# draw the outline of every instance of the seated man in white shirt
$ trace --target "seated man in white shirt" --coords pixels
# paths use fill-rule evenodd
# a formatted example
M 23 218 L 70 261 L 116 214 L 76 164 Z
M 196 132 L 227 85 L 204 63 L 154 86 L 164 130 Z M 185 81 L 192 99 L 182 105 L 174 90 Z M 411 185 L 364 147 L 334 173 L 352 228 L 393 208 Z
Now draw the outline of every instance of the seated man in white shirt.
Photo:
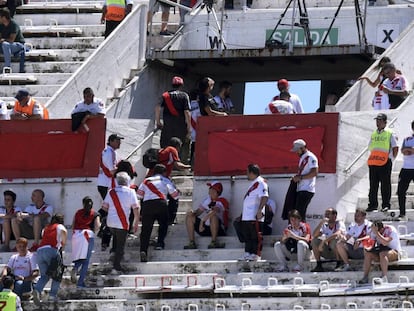
M 209 196 L 204 199 L 204 200 L 196 210 L 190 210 L 186 216 L 186 222 L 188 235 L 190 240 L 188 245 L 184 246 L 184 249 L 196 249 L 195 236 L 194 232 L 197 232 L 201 236 L 211 236 L 211 242 L 207 248 L 221 248 L 226 247 L 224 243 L 217 241 L 217 236 L 225 236 L 226 234 L 228 214 L 228 209 L 229 205 L 227 200 L 221 196 L 223 189 L 222 183 L 217 182 L 207 183 L 209 187 Z
M 361 239 L 367 236 L 371 233 L 371 227 L 372 223 L 366 219 L 366 211 L 361 208 L 357 208 L 354 215 L 354 221 L 349 226 L 346 232 L 344 237 L 336 244 L 336 250 L 339 256 L 342 260 L 345 263 L 340 267 L 334 270 L 337 271 L 350 271 L 350 263 L 349 258 L 354 259 L 364 259 L 364 250 L 363 245 Z
M 72 119 L 72 130 L 75 131 L 82 125 L 86 124 L 88 119 L 97 118 L 105 118 L 105 106 L 102 100 L 94 97 L 93 90 L 88 87 L 83 90 L 83 94 L 84 100 L 77 103 L 71 113 Z

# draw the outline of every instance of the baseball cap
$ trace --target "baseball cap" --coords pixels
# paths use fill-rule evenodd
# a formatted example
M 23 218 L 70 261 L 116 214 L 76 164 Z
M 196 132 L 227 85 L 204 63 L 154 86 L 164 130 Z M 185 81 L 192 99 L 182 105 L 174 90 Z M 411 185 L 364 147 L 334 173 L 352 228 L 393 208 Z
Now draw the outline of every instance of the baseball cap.
M 214 182 L 208 183 L 206 184 L 208 185 L 210 189 L 211 188 L 215 189 L 217 191 L 218 195 L 222 195 L 221 194 L 223 190 L 223 187 L 221 183 L 216 181 L 212 181 Z
M 305 147 L 306 147 L 306 142 L 302 139 L 298 139 L 293 142 L 293 148 L 290 150 L 293 152 L 297 152 L 300 148 Z
M 387 115 L 383 113 L 379 113 L 374 119 L 379 120 L 387 121 Z
M 182 78 L 178 76 L 174 76 L 172 79 L 172 85 L 183 85 L 184 83 L 183 79 Z
M 108 142 L 110 142 L 114 140 L 120 140 L 125 138 L 123 137 L 122 137 L 117 134 L 111 134 L 108 139 Z
M 280 79 L 280 81 L 279 79 L 277 83 L 278 87 L 279 88 L 286 88 L 290 85 L 289 84 L 288 80 L 284 79 Z
M 23 89 L 18 90 L 17 95 L 16 93 L 15 98 L 19 101 L 20 101 L 24 98 L 30 95 L 29 91 L 27 89 L 23 88 Z

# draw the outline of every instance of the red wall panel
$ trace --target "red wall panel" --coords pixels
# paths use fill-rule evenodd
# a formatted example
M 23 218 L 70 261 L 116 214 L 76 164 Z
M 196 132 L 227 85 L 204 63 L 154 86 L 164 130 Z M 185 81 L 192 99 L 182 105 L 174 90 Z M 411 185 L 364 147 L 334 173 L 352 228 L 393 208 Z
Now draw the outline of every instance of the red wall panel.
M 32 120 L 0 121 L 0 177 L 9 179 L 18 178 L 68 177 L 88 177 L 97 176 L 98 172 L 100 154 L 105 144 L 105 137 L 106 119 L 92 119 L 87 122 L 91 131 L 76 133 L 71 132 L 71 120 Z
M 194 174 L 198 176 L 244 175 L 248 163 L 258 163 L 263 173 L 268 174 L 294 173 L 297 171 L 298 157 L 296 153 L 290 152 L 293 141 L 300 138 L 306 141 L 310 150 L 317 155 L 319 162 L 319 171 L 323 173 L 336 173 L 336 161 L 338 126 L 339 113 L 316 113 L 314 114 L 279 115 L 238 116 L 218 117 L 202 117 L 198 119 L 197 127 L 196 157 Z

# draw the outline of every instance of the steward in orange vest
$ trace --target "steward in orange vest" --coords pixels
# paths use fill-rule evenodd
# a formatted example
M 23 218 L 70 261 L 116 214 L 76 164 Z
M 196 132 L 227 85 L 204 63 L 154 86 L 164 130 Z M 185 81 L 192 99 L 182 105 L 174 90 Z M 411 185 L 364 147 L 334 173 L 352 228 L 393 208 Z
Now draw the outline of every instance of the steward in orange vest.
M 20 89 L 17 93 L 15 97 L 16 99 L 13 112 L 10 117 L 13 120 L 42 119 L 49 119 L 48 110 L 41 104 L 31 97 L 27 89 Z
M 127 14 L 131 13 L 132 7 L 132 0 L 105 0 L 105 5 L 104 3 L 101 20 L 102 25 L 104 22 L 106 26 L 105 29 L 105 33 L 104 35 L 106 39 L 112 31 L 120 24 Z

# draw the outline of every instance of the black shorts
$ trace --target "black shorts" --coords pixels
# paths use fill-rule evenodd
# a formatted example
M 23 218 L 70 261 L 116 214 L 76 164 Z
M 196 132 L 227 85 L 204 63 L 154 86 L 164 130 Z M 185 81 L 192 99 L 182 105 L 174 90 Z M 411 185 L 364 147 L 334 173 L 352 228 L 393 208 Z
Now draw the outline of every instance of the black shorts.
M 194 230 L 201 236 L 211 236 L 211 233 L 210 226 L 204 225 L 204 229 L 201 233 L 199 230 L 199 228 L 201 220 L 199 217 L 196 217 L 195 223 L 194 226 Z M 219 225 L 218 236 L 225 236 L 226 234 L 223 228 L 221 220 L 219 218 Z

